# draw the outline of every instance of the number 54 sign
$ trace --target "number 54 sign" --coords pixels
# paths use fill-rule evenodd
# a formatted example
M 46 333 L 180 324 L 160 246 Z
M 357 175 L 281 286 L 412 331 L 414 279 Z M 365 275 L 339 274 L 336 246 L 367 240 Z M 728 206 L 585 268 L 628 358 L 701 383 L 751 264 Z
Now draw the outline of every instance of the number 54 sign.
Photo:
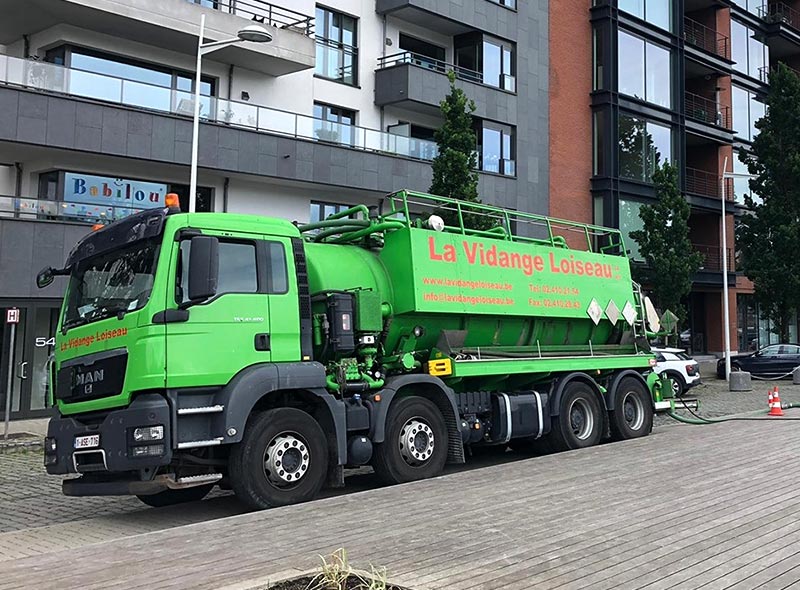
M 37 337 L 35 340 L 35 347 L 40 347 L 55 346 L 55 337 L 45 338 L 47 337 Z

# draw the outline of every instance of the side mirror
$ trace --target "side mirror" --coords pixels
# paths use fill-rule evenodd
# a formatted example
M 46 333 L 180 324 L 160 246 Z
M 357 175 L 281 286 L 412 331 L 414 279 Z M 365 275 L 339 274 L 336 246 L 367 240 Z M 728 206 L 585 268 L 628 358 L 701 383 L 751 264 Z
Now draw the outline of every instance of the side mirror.
M 38 288 L 44 288 L 48 286 L 53 282 L 55 276 L 52 267 L 48 266 L 39 271 L 36 278 L 36 283 Z
M 188 299 L 192 302 L 199 302 L 214 296 L 217 291 L 219 268 L 218 238 L 211 236 L 195 236 L 191 240 L 188 275 Z

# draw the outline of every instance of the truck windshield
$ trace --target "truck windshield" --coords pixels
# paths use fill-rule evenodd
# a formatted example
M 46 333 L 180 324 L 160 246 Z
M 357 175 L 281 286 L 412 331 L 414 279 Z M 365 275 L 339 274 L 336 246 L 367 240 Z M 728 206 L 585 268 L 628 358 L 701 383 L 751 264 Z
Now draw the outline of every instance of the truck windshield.
M 101 320 L 105 318 L 142 308 L 148 301 L 153 285 L 159 242 L 155 240 L 145 240 L 123 248 L 85 259 L 79 263 L 72 273 L 63 323 L 64 329 Z

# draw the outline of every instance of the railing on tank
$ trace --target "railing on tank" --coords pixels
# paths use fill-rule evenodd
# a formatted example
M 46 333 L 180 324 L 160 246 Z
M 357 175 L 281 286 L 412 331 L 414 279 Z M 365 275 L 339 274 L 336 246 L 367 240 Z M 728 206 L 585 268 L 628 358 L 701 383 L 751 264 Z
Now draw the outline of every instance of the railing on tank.
M 400 191 L 387 196 L 382 204 L 380 219 L 387 221 L 398 221 L 407 227 L 428 227 L 430 215 L 436 215 L 444 220 L 443 231 L 468 235 L 543 245 L 559 248 L 567 248 L 617 256 L 625 256 L 624 242 L 620 230 L 569 221 L 482 204 L 469 203 L 461 200 L 408 191 Z M 489 229 L 474 229 L 475 224 Z
M 143 211 L 143 209 L 102 204 L 52 200 L 4 195 L 0 195 L 0 217 L 31 220 L 41 220 L 64 221 L 91 224 L 112 221 Z

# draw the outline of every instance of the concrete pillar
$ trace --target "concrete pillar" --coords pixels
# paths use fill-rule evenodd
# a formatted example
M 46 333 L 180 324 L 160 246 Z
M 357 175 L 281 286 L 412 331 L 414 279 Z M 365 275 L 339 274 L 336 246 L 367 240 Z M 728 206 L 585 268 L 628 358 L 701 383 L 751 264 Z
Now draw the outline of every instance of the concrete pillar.
M 745 371 L 736 371 L 730 373 L 729 390 L 733 392 L 743 392 L 752 391 L 751 374 Z

